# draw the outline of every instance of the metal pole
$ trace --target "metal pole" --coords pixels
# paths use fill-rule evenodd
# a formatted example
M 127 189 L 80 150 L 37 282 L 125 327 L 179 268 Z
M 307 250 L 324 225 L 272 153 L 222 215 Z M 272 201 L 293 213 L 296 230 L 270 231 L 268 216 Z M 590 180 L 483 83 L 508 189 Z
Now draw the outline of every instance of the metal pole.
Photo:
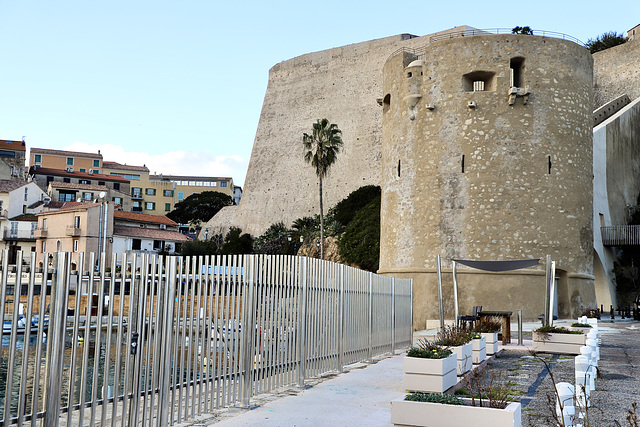
M 248 408 L 250 403 L 253 369 L 254 344 L 253 339 L 256 333 L 255 326 L 255 316 L 256 310 L 254 302 L 256 256 L 246 256 L 245 268 L 248 268 L 248 279 L 246 283 L 243 305 L 243 315 L 245 322 L 242 326 L 243 337 L 244 357 L 241 363 L 243 364 L 242 371 L 244 373 L 241 394 L 242 392 L 242 407 Z
M 413 279 L 410 279 L 410 322 L 411 320 L 410 327 L 410 346 L 413 346 L 413 340 L 414 336 L 413 334 L 414 330 L 413 317 Z
M 395 356 L 395 341 L 396 343 L 395 337 L 396 333 L 395 332 L 395 291 L 396 290 L 395 283 L 395 277 L 392 277 L 391 290 L 391 354 Z
M 549 311 L 550 291 L 551 259 L 551 255 L 546 255 L 546 281 L 545 285 L 544 316 L 544 325 L 549 327 Z
M 304 385 L 306 372 L 306 348 L 307 312 L 308 266 L 308 257 L 300 257 L 299 260 L 301 264 L 300 291 L 300 300 L 299 304 L 300 315 L 298 327 L 298 335 L 297 339 L 298 345 L 298 387 L 304 388 Z
M 518 345 L 521 346 L 523 345 L 523 322 L 522 309 L 518 309 L 520 310 L 517 310 L 518 320 L 517 318 L 518 324 Z
M 555 280 L 555 261 L 551 261 L 550 278 L 550 284 L 549 289 L 550 287 L 549 298 L 549 325 L 553 325 L 553 320 L 555 304 L 555 295 L 556 291 Z
M 452 266 L 453 281 L 454 303 L 454 321 L 457 322 L 459 314 L 458 296 L 457 279 L 457 263 L 454 261 L 452 261 L 453 267 Z
M 370 364 L 373 360 L 372 358 L 373 350 L 372 351 L 373 344 L 372 340 L 373 338 L 373 330 L 372 332 L 373 326 L 373 272 L 368 272 L 369 280 L 369 305 L 368 328 L 368 360 Z
M 59 423 L 59 416 L 60 408 L 63 367 L 64 336 L 66 324 L 66 304 L 65 300 L 67 292 L 66 286 L 67 284 L 66 277 L 65 264 L 67 253 L 63 252 L 56 252 L 54 262 L 55 268 L 53 281 L 56 285 L 52 287 L 50 323 L 48 331 L 49 333 L 46 359 L 45 382 L 46 386 L 44 399 L 45 405 L 45 427 L 56 427 Z
M 344 336 L 344 317 L 345 313 L 344 304 L 344 264 L 340 264 L 340 284 L 339 307 L 339 328 L 338 345 L 339 361 L 338 359 L 340 373 L 344 372 L 344 342 L 343 344 Z
M 437 267 L 438 289 L 439 308 L 440 320 L 440 328 L 444 330 L 444 314 L 443 299 L 442 286 L 441 263 L 441 259 L 440 255 L 437 255 Z

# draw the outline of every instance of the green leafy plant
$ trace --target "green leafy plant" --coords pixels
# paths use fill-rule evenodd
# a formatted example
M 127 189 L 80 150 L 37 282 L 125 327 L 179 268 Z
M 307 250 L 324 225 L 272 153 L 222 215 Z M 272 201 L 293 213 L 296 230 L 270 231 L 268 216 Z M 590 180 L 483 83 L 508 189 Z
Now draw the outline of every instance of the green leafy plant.
M 533 35 L 533 31 L 529 26 L 519 27 L 521 26 L 517 26 L 512 29 L 512 34 L 518 34 Z
M 412 357 L 435 359 L 442 359 L 448 357 L 452 354 L 452 351 L 425 339 L 419 340 L 418 347 L 413 347 L 408 350 L 407 356 Z
M 582 332 L 578 331 L 573 331 L 568 329 L 564 327 L 544 326 L 543 326 L 536 329 L 535 332 L 546 333 L 551 333 L 572 334 L 582 334 Z
M 377 196 L 363 208 L 356 213 L 352 221 L 346 228 L 344 233 L 338 241 L 338 246 L 341 258 L 347 263 L 354 265 L 366 270 L 374 272 L 378 270 L 379 264 L 380 242 L 380 209 L 381 197 Z
M 592 326 L 588 324 L 576 322 L 575 322 L 571 324 L 571 327 L 584 328 L 591 328 Z
M 406 395 L 404 400 L 410 401 L 423 402 L 436 403 L 454 405 L 463 405 L 464 403 L 458 398 L 452 395 L 445 394 L 431 393 L 413 392 Z
M 439 331 L 434 342 L 437 345 L 448 347 L 460 346 L 468 343 L 471 341 L 472 337 L 469 331 L 459 328 L 455 326 L 448 326 Z
M 348 226 L 354 219 L 358 212 L 376 198 L 381 196 L 381 188 L 378 186 L 369 185 L 367 186 L 363 186 L 352 192 L 344 199 L 334 206 L 329 212 L 333 211 L 333 218 L 344 227 Z

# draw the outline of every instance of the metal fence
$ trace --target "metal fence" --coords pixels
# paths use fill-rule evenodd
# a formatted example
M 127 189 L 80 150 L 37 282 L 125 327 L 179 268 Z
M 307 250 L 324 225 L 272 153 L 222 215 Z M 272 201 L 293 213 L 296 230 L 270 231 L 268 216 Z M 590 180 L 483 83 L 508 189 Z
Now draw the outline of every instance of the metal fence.
M 0 364 L 0 424 L 107 426 L 172 425 L 229 405 L 250 406 L 252 396 L 286 386 L 304 386 L 306 379 L 331 371 L 341 371 L 346 364 L 365 360 L 409 346 L 412 340 L 412 280 L 385 277 L 335 263 L 302 257 L 249 255 L 241 256 L 170 257 L 114 255 L 111 264 L 95 272 L 96 256 L 80 254 L 77 271 L 72 269 L 71 258 L 65 251 L 43 256 L 49 267 L 43 274 L 28 266 L 37 266 L 35 253 L 26 264 L 18 252 L 16 267 L 9 266 L 7 250 L 2 255 L 0 316 L 4 319 Z

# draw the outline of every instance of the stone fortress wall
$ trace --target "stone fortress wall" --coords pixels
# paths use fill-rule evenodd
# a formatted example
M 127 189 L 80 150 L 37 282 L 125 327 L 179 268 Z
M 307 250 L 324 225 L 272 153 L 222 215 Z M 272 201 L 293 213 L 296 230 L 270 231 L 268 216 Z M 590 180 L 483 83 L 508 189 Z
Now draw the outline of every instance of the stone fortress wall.
M 246 178 L 240 205 L 225 208 L 205 226 L 211 229 L 226 229 L 231 226 L 238 226 L 257 237 L 273 223 L 282 221 L 288 226 L 297 218 L 314 214 L 318 211 L 317 180 L 311 167 L 303 161 L 302 133 L 308 132 L 316 119 L 327 117 L 343 131 L 344 149 L 325 182 L 327 208 L 332 206 L 362 185 L 380 185 L 382 114 L 382 108 L 376 101 L 382 98 L 382 67 L 389 56 L 401 47 L 413 48 L 428 45 L 432 34 L 416 38 L 408 33 L 307 54 L 276 64 L 269 72 L 269 80 Z M 594 54 L 594 90 L 595 108 L 625 92 L 633 99 L 640 96 L 640 41 L 635 41 Z M 472 27 L 463 26 L 444 31 L 436 34 L 460 32 Z
M 416 324 L 438 317 L 436 256 L 475 260 L 492 260 L 542 258 L 550 253 L 558 271 L 558 315 L 575 317 L 595 302 L 592 271 L 593 249 L 592 220 L 592 57 L 586 49 L 570 41 L 522 35 L 485 35 L 447 39 L 426 46 L 424 50 L 401 52 L 388 60 L 383 69 L 384 106 L 383 110 L 381 244 L 380 273 L 414 278 Z M 525 317 L 531 320 L 544 311 L 544 270 L 541 265 L 536 271 L 512 272 L 508 276 L 471 269 L 459 277 L 460 312 L 469 313 L 475 304 L 492 311 L 523 307 Z M 454 318 L 450 303 L 444 317 Z M 446 301 L 453 302 L 448 291 Z
M 269 80 L 246 179 L 242 200 L 239 206 L 225 208 L 205 226 L 215 230 L 236 226 L 256 236 L 264 232 L 269 225 L 282 220 L 288 227 L 295 218 L 317 214 L 318 208 L 317 181 L 313 169 L 303 161 L 302 134 L 308 132 L 316 119 L 326 117 L 342 129 L 345 146 L 324 184 L 325 190 L 325 206 L 330 207 L 359 187 L 370 184 L 382 185 L 382 122 L 383 110 L 382 69 L 388 58 L 400 48 L 420 48 L 429 44 L 431 36 L 416 37 L 404 34 L 303 55 L 275 65 L 269 72 Z M 595 81 L 592 110 L 623 93 L 627 93 L 632 100 L 640 95 L 639 67 L 640 41 L 634 41 L 593 55 Z M 587 267 L 565 270 L 588 275 L 589 262 L 576 261 Z M 529 129 L 532 123 L 544 124 L 538 116 L 526 118 Z M 444 32 L 459 32 L 471 27 L 458 27 Z M 558 59 L 558 52 L 549 51 L 550 58 L 554 61 Z M 552 124 L 555 119 L 546 109 L 544 113 Z M 576 103 L 575 99 L 567 100 L 567 106 Z M 506 275 L 496 280 L 508 280 Z M 480 258 L 489 259 L 490 253 Z M 445 40 L 435 43 L 445 45 Z M 559 166 L 553 159 L 552 166 Z M 589 301 L 578 301 L 581 305 Z M 581 226 L 575 234 L 580 234 Z M 449 51 L 445 56 L 452 57 Z

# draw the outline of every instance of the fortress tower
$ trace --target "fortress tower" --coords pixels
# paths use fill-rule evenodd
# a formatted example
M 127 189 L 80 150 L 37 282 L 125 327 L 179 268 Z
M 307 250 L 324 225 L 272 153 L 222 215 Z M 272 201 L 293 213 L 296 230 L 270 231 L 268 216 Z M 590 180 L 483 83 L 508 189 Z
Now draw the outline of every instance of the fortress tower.
M 586 306 L 595 307 L 593 267 L 592 180 L 593 60 L 587 49 L 568 40 L 526 35 L 482 35 L 442 39 L 416 49 L 405 48 L 392 55 L 383 66 L 381 259 L 380 273 L 414 278 L 414 325 L 423 328 L 426 319 L 438 319 L 436 256 L 475 260 L 512 260 L 545 257 L 548 253 L 556 263 L 558 282 L 558 315 L 576 317 Z M 484 309 L 509 310 L 524 309 L 525 318 L 532 319 L 544 312 L 545 271 L 542 267 L 505 273 L 492 273 L 463 268 L 457 269 L 461 313 L 470 313 L 473 305 L 482 305 Z M 445 318 L 453 318 L 451 275 L 445 274 Z M 442 261 L 445 273 L 451 262 Z

